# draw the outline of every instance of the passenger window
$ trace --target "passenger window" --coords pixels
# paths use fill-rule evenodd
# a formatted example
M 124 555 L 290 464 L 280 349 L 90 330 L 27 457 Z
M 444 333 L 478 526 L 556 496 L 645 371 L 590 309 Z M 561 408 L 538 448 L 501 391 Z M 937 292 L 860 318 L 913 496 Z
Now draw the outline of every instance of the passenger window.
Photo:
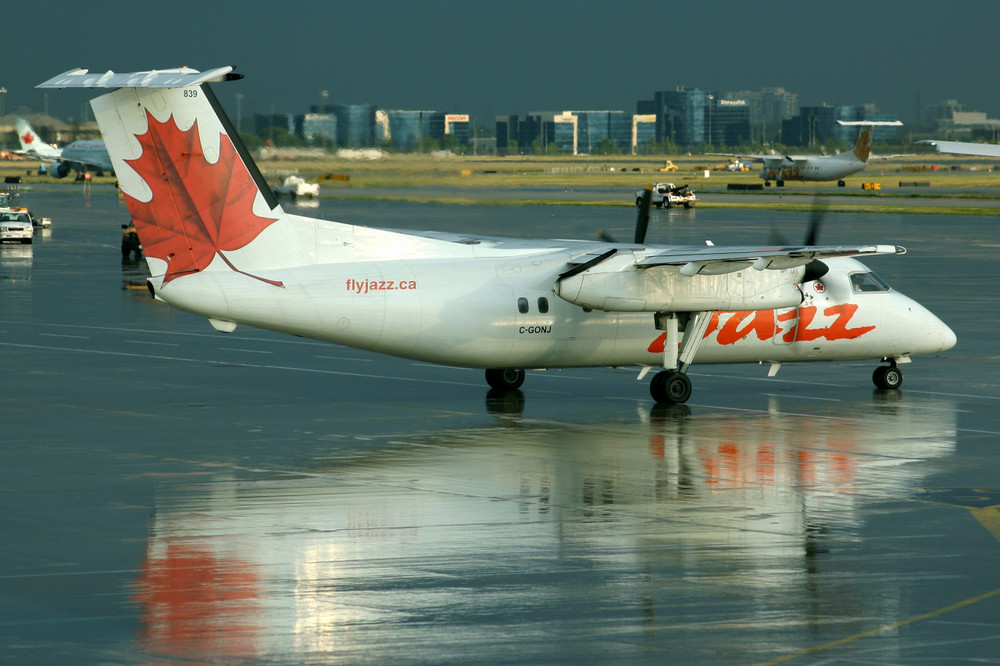
M 527 299 L 523 297 L 519 297 L 517 303 L 518 311 L 523 314 L 528 313 L 529 307 Z
M 548 300 L 544 297 L 540 297 L 537 302 L 539 314 L 540 313 L 544 314 L 548 312 L 549 306 Z
M 855 293 L 888 292 L 890 289 L 889 285 L 883 280 L 875 274 L 871 272 L 851 273 L 849 277 L 851 283 L 852 289 Z

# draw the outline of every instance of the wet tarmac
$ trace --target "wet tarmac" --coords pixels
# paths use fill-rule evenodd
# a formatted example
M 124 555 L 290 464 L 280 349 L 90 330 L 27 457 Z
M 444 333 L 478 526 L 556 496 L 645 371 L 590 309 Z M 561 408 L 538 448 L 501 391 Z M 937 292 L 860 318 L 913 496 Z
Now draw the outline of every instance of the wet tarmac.
M 53 228 L 31 246 L 0 246 L 0 662 L 19 663 L 779 663 L 802 664 L 1000 663 L 1000 354 L 1000 265 L 995 218 L 975 216 L 828 214 L 823 242 L 868 241 L 905 245 L 910 253 L 867 262 L 894 286 L 924 303 L 957 331 L 958 347 L 907 365 L 902 390 L 887 394 L 871 387 L 872 363 L 786 365 L 774 379 L 760 366 L 695 366 L 693 399 L 685 407 L 656 408 L 632 368 L 530 372 L 519 395 L 491 396 L 479 371 L 436 367 L 244 328 L 221 335 L 202 320 L 151 301 L 143 288 L 144 263 L 121 261 L 118 243 L 127 212 L 109 189 L 84 195 L 69 187 L 24 193 L 21 204 L 53 219 Z M 590 238 L 599 227 L 628 239 L 635 211 L 584 207 L 452 205 L 325 201 L 305 213 L 356 223 L 524 236 Z M 653 212 L 650 242 L 759 242 L 772 228 L 797 239 L 808 222 L 799 214 L 698 210 Z

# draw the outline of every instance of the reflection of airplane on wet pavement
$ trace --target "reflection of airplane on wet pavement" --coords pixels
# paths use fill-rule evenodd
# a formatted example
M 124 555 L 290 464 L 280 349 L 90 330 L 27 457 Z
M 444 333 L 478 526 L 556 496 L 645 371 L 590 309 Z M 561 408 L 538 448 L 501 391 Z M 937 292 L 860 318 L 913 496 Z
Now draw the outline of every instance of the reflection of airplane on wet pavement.
M 720 413 L 691 417 L 672 415 L 683 406 L 658 406 L 634 423 L 583 424 L 500 420 L 499 425 L 397 436 L 392 442 L 273 478 L 207 476 L 163 490 L 150 523 L 145 558 L 133 589 L 143 617 L 145 647 L 157 653 L 185 658 L 262 657 L 303 653 L 349 655 L 413 628 L 422 632 L 403 661 L 435 662 L 428 652 L 459 625 L 470 643 L 470 631 L 497 631 L 497 624 L 545 622 L 548 645 L 559 623 L 576 628 L 569 598 L 584 593 L 595 606 L 625 596 L 656 598 L 647 626 L 665 628 L 676 619 L 669 607 L 686 593 L 699 596 L 698 619 L 708 622 L 734 617 L 762 620 L 779 605 L 802 614 L 801 630 L 809 633 L 809 607 L 827 619 L 828 605 L 850 603 L 853 614 L 880 618 L 899 593 L 896 579 L 845 572 L 843 560 L 816 557 L 858 537 L 881 501 L 910 498 L 956 446 L 955 407 L 951 401 L 875 393 L 877 399 L 822 413 L 789 415 L 791 405 L 773 397 L 769 413 Z M 469 619 L 484 611 L 491 618 L 484 628 Z M 603 621 L 593 610 L 586 614 L 586 627 Z
M 877 386 L 891 390 L 903 381 L 898 365 L 917 355 L 949 349 L 956 341 L 952 331 L 921 305 L 892 289 L 851 256 L 904 253 L 893 245 L 817 246 L 814 230 L 804 244 L 766 247 L 671 247 L 644 244 L 649 205 L 642 206 L 634 243 L 509 239 L 429 232 L 395 232 L 304 217 L 283 211 L 234 130 L 208 83 L 242 78 L 226 66 L 203 73 L 185 68 L 132 74 L 66 72 L 39 87 L 103 87 L 116 89 L 92 102 L 152 273 L 148 288 L 157 299 L 208 318 L 217 331 L 232 332 L 240 323 L 431 363 L 484 369 L 490 386 L 512 390 L 524 381 L 524 368 L 641 365 L 640 379 L 655 365 L 665 368 L 652 379 L 650 392 L 658 402 L 685 402 L 692 388 L 686 370 L 691 363 L 766 362 L 774 374 L 784 361 L 883 360 L 873 376 Z
M 45 162 L 53 163 L 48 172 L 55 178 L 63 178 L 72 171 L 82 172 L 93 171 L 99 176 L 113 170 L 108 152 L 103 141 L 95 140 L 77 140 L 60 149 L 43 142 L 27 121 L 18 118 L 15 122 L 21 147 L 20 154 Z
M 756 154 L 739 154 L 711 153 L 717 155 L 723 155 L 764 161 L 760 176 L 768 186 L 772 180 L 780 187 L 787 181 L 828 181 L 837 180 L 840 187 L 845 185 L 843 178 L 863 170 L 867 166 L 870 159 L 885 159 L 895 156 L 874 156 L 870 155 L 873 131 L 875 126 L 902 126 L 900 121 L 838 121 L 840 125 L 861 127 L 852 151 L 832 156 L 783 156 Z

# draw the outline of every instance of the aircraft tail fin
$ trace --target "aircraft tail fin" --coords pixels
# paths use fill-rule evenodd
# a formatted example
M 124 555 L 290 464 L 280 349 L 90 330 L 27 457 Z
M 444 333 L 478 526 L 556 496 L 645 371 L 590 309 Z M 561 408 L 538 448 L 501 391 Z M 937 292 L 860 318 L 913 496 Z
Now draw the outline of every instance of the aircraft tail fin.
M 871 155 L 871 149 L 874 131 L 874 127 L 879 126 L 890 126 L 895 127 L 902 126 L 901 121 L 839 121 L 838 119 L 837 124 L 844 126 L 859 126 L 860 130 L 852 151 L 853 156 L 860 161 L 867 164 Z
M 177 277 L 202 271 L 231 270 L 268 282 L 267 270 L 310 263 L 309 255 L 208 84 L 241 78 L 229 66 L 202 72 L 188 68 L 132 73 L 90 73 L 86 70 L 71 70 L 38 86 L 46 88 L 81 87 L 115 89 L 90 102 L 155 280 L 164 284 Z
M 853 148 L 853 154 L 858 160 L 864 163 L 868 162 L 871 152 L 872 136 L 874 129 L 870 124 L 862 127 L 859 133 Z
M 57 156 L 60 151 L 44 142 L 27 121 L 18 117 L 15 121 L 15 125 L 21 149 L 24 153 L 29 153 L 41 156 L 52 157 Z

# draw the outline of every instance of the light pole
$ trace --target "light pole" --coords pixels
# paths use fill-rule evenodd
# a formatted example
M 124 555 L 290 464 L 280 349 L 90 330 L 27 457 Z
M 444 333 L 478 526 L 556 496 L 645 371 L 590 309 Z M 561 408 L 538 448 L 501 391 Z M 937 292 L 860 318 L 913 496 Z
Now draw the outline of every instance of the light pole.
M 327 107 L 327 103 L 329 94 L 327 90 L 320 90 L 321 104 L 319 111 L 323 120 L 320 126 L 320 133 L 322 137 L 322 147 L 324 154 L 327 150 L 327 125 L 326 121 Z
M 241 124 L 241 105 L 243 94 L 241 93 L 236 93 L 235 95 L 237 116 L 237 132 L 241 133 L 242 129 Z
M 5 99 L 7 91 L 6 87 L 0 87 L 0 117 L 5 116 Z

